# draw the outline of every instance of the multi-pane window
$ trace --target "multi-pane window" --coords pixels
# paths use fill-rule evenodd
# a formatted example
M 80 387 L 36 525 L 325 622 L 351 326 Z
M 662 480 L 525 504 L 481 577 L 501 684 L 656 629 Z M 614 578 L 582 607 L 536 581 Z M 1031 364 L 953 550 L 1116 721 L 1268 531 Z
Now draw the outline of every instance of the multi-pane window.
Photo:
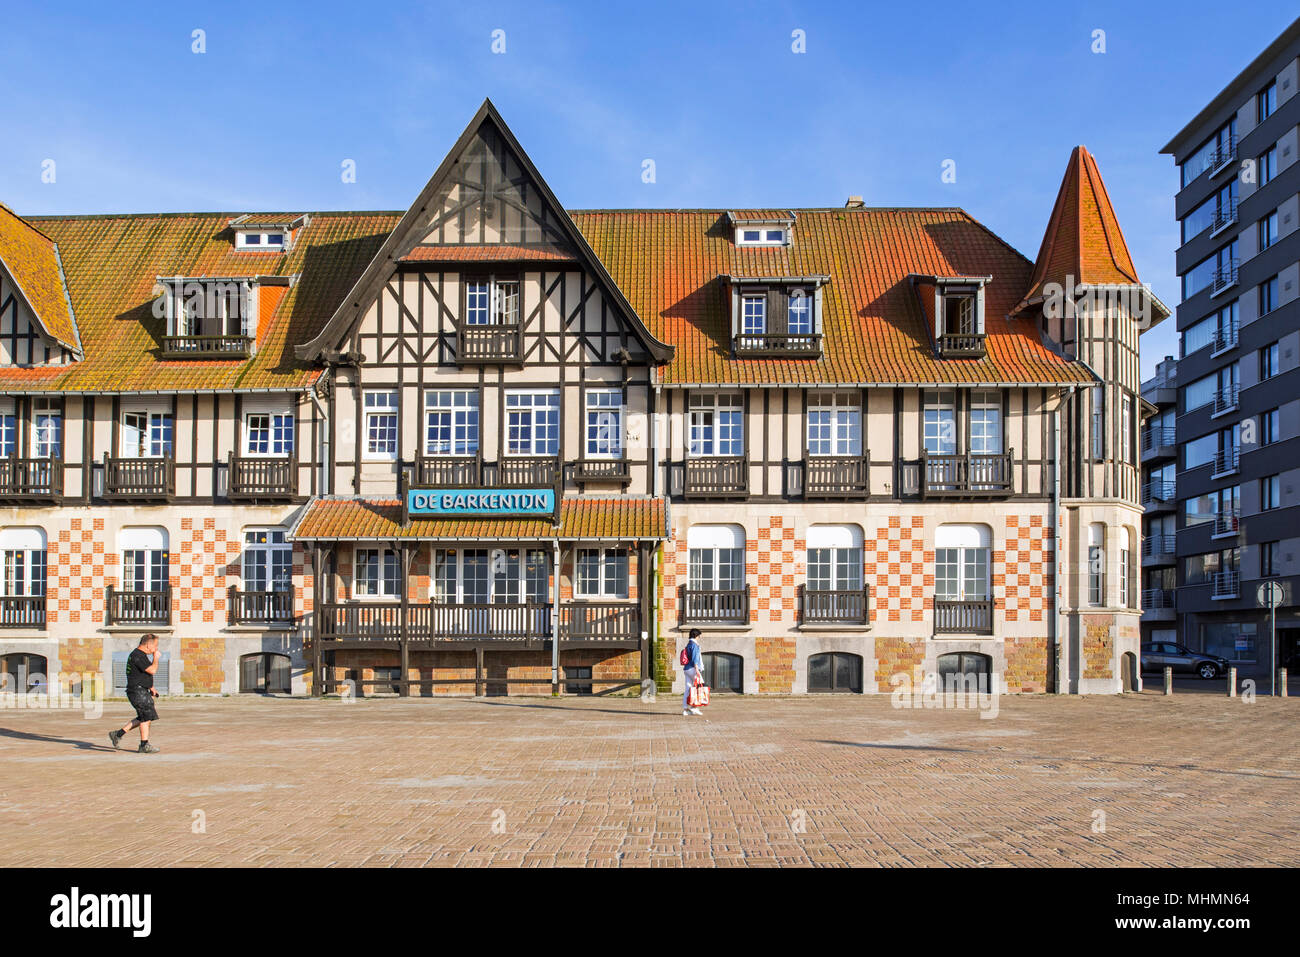
M 16 449 L 17 433 L 16 425 L 17 423 L 16 416 L 11 407 L 0 410 L 0 457 L 8 458 L 14 455 Z
M 1274 342 L 1261 348 L 1259 352 L 1259 377 L 1261 381 L 1270 378 L 1278 373 L 1279 343 Z
M 953 392 L 927 392 L 924 397 L 923 420 L 923 443 L 924 451 L 929 454 L 951 454 L 956 452 L 956 423 L 955 396 Z
M 623 413 L 623 396 L 620 389 L 590 389 L 585 392 L 586 420 L 585 455 L 590 458 L 617 458 L 622 455 Z
M 1260 563 L 1260 576 L 1265 578 L 1275 576 L 1279 574 L 1277 557 L 1278 541 L 1260 543 L 1259 547 Z
M 947 334 L 973 335 L 979 331 L 976 327 L 977 306 L 976 295 L 965 293 L 945 296 L 943 300 L 944 310 L 944 324 L 943 331 Z
M 1261 283 L 1258 288 L 1258 313 L 1261 317 L 1272 311 L 1278 306 L 1278 276 L 1275 275 Z
M 1257 122 L 1262 122 L 1274 113 L 1277 106 L 1277 84 L 1275 79 L 1258 93 L 1256 98 L 1257 106 Z
M 434 599 L 441 604 L 486 604 L 489 597 L 489 551 L 485 549 L 437 549 L 434 555 L 434 573 L 433 577 Z
M 39 398 L 34 401 L 33 455 L 37 458 L 60 458 L 62 454 L 61 449 L 62 427 L 62 407 L 57 399 Z
M 814 456 L 860 456 L 862 452 L 862 415 L 859 395 L 853 393 L 815 393 L 810 396 L 807 414 L 807 432 L 808 454 Z
M 1277 149 L 1276 145 L 1258 156 L 1257 161 L 1257 178 L 1260 187 L 1267 185 L 1277 175 Z
M 626 549 L 588 549 L 578 549 L 577 555 L 576 594 L 581 597 L 600 597 L 624 599 L 628 597 L 629 557 Z
M 165 532 L 161 529 L 124 529 L 122 544 L 122 590 L 130 592 L 162 592 L 168 587 L 169 575 L 169 554 L 167 549 Z
M 46 594 L 46 539 L 43 531 L 38 528 L 7 528 L 0 531 L 0 586 L 4 597 L 38 597 Z
M 479 415 L 479 393 L 473 390 L 430 390 L 425 393 L 425 454 L 429 456 L 440 455 L 465 456 L 477 453 L 479 448 L 480 420 Z
M 506 397 L 507 420 L 506 424 L 507 454 L 514 456 L 553 456 L 559 454 L 560 428 L 560 393 L 556 390 L 534 392 L 507 392 Z
M 745 335 L 762 335 L 766 330 L 766 297 L 762 295 L 746 295 L 742 297 L 741 332 Z
M 465 322 L 469 325 L 516 325 L 519 321 L 520 288 L 518 280 L 489 278 L 469 279 L 466 284 L 466 301 Z
M 364 411 L 365 449 L 366 457 L 380 459 L 392 459 L 397 457 L 398 449 L 399 420 L 398 413 L 398 393 L 395 389 L 394 390 L 368 391 L 364 394 Z
M 1276 210 L 1258 221 L 1258 244 L 1260 251 L 1267 249 L 1278 240 L 1278 214 Z
M 802 290 L 791 290 L 789 297 L 787 311 L 787 331 L 792 334 L 799 335 L 810 335 L 814 332 L 813 323 L 813 299 Z
M 863 586 L 863 554 L 861 529 L 855 526 L 814 526 L 809 527 L 806 561 L 808 590 L 812 592 L 859 592 Z
M 738 457 L 744 454 L 743 417 L 743 400 L 739 394 L 695 395 L 691 396 L 689 419 L 689 453 L 691 457 L 720 456 Z
M 1239 260 L 1238 251 L 1238 241 L 1234 238 L 1224 246 L 1194 266 L 1182 275 L 1183 291 L 1184 301 L 1212 284 L 1218 289 L 1225 288 L 1236 281 L 1236 271 Z
M 1280 479 L 1278 475 L 1262 477 L 1260 483 L 1260 511 L 1279 508 L 1281 504 L 1280 485 Z
M 249 456 L 286 456 L 292 453 L 294 434 L 294 417 L 292 412 L 257 412 L 247 414 L 245 421 L 245 454 Z
M 520 604 L 546 605 L 550 573 L 550 558 L 546 551 L 539 549 L 436 549 L 434 555 L 433 592 L 438 604 L 455 605 Z M 468 616 L 458 620 L 463 627 L 482 629 L 491 625 L 492 619 L 478 616 L 478 609 L 468 609 Z M 547 608 L 536 608 L 537 617 L 530 622 L 531 627 L 545 628 Z
M 1236 142 L 1235 115 L 1212 136 L 1208 139 L 1181 164 L 1181 176 L 1183 188 L 1188 185 L 1206 170 L 1220 165 L 1235 156 Z
M 1120 531 L 1119 564 L 1119 605 L 1126 608 L 1132 606 L 1132 574 L 1131 559 L 1132 555 L 1130 533 L 1128 527 L 1122 527 Z
M 244 536 L 244 549 L 242 559 L 242 578 L 245 591 L 252 592 L 289 591 L 292 587 L 292 547 L 286 540 L 284 528 L 246 529 Z
M 1088 563 L 1088 604 L 1092 606 L 1103 606 L 1105 602 L 1105 577 L 1106 565 L 1104 547 L 1105 527 L 1098 523 L 1089 526 L 1087 559 Z
M 688 532 L 688 588 L 693 591 L 735 591 L 745 588 L 745 553 L 743 531 L 737 526 L 694 526 Z
M 1121 437 L 1121 462 L 1130 463 L 1134 462 L 1133 447 L 1133 420 L 1132 397 L 1124 394 L 1121 399 L 1121 421 L 1120 425 Z
M 939 528 L 936 535 L 935 566 L 935 601 L 987 601 L 990 597 L 990 582 L 991 534 L 986 526 L 962 526 L 946 525 Z
M 1259 418 L 1259 445 L 1268 445 L 1278 441 L 1280 436 L 1280 410 L 1272 409 L 1261 414 Z
M 1000 394 L 994 391 L 974 391 L 971 398 L 970 425 L 970 452 L 977 454 L 1000 454 L 1003 450 L 1002 407 Z
M 400 576 L 399 556 L 393 549 L 362 548 L 355 551 L 353 589 L 355 596 L 396 598 L 400 596 Z
M 171 455 L 173 450 L 173 420 L 170 413 L 161 412 L 132 411 L 124 413 L 121 441 L 122 455 L 129 458 L 158 457 L 166 457 Z

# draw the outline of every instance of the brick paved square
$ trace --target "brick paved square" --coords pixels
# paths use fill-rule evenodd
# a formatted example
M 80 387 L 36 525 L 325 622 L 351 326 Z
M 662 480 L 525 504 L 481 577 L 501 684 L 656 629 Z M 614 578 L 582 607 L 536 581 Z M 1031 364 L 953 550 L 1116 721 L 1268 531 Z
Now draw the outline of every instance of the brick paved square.
M 1297 865 L 1293 810 L 1300 802 L 1300 759 L 1294 745 L 1295 701 L 1147 695 L 1101 698 L 1007 697 L 991 721 L 973 711 L 895 710 L 887 697 L 717 698 L 703 718 L 683 719 L 674 700 L 578 699 L 335 700 L 236 698 L 163 699 L 153 740 L 165 750 L 153 758 L 109 749 L 104 734 L 130 715 L 126 702 L 109 701 L 103 719 L 89 722 L 73 711 L 0 710 L 0 865 L 507 866 L 594 865 L 883 865 L 972 866 Z

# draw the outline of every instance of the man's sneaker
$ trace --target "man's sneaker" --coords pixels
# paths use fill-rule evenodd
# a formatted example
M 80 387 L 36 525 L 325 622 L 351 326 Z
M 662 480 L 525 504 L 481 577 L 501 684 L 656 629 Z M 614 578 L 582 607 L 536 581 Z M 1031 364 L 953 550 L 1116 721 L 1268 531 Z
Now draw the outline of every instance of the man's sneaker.
M 689 713 L 693 715 L 702 715 L 702 712 L 697 708 L 689 708 Z
M 146 742 L 142 742 L 138 749 L 138 753 L 149 754 L 159 753 L 159 749 Z
M 689 716 L 691 712 L 689 710 L 683 709 L 682 714 L 684 716 Z

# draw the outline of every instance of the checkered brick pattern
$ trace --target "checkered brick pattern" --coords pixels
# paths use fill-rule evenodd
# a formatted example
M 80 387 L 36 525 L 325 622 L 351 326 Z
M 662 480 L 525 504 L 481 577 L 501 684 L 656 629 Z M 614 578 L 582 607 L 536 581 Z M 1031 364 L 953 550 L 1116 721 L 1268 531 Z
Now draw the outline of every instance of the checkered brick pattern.
M 788 524 L 783 516 L 776 515 L 757 530 L 758 540 L 746 542 L 747 562 L 747 580 L 756 586 L 751 607 L 751 622 L 764 621 L 779 622 L 796 614 L 798 606 L 799 586 L 804 583 L 806 572 L 806 541 L 795 538 L 794 522 Z M 750 555 L 757 559 L 754 563 L 747 560 Z
M 1005 518 L 1005 544 L 1000 560 L 996 551 L 994 557 L 994 575 L 998 573 L 1000 564 L 1003 577 L 1002 589 L 1005 619 L 1009 622 L 1021 621 L 1042 622 L 1047 612 L 1053 588 L 1052 576 L 1046 572 L 1047 565 L 1045 557 L 1052 544 L 1052 530 L 1041 515 L 1012 515 Z
M 226 528 L 217 528 L 214 519 L 181 518 L 181 540 L 173 545 L 169 557 L 169 578 L 175 601 L 175 611 L 180 622 L 225 623 L 227 614 L 227 586 L 239 583 L 241 543 L 238 530 L 228 536 Z
M 104 520 L 100 518 L 89 520 L 74 516 L 67 527 L 47 535 L 47 623 L 95 624 L 102 621 L 103 587 L 107 584 L 106 567 L 117 565 L 117 554 L 104 548 Z
M 864 541 L 865 576 L 871 590 L 871 600 L 874 618 L 891 622 L 922 622 L 926 608 L 932 608 L 934 581 L 934 551 L 925 549 L 925 520 L 921 517 L 889 516 L 886 526 L 877 528 L 874 541 Z

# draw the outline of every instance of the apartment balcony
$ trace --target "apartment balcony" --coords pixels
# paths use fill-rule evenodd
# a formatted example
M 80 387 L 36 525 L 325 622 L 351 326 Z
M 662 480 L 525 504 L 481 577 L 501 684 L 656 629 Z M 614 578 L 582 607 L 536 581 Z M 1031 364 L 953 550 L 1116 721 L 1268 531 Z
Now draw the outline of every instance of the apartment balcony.
M 1211 283 L 1211 297 L 1216 296 L 1237 284 L 1240 261 L 1236 259 L 1232 259 L 1225 262 L 1213 272 Z
M 170 587 L 154 591 L 120 591 L 108 585 L 105 589 L 106 611 L 105 623 L 110 626 L 146 626 L 169 625 L 171 621 L 172 604 Z
M 1150 513 L 1174 509 L 1175 504 L 1176 490 L 1176 483 L 1171 480 L 1151 480 L 1143 484 L 1142 491 L 1142 503 L 1145 511 Z
M 162 337 L 162 356 L 166 359 L 248 359 L 253 353 L 253 337 L 242 335 L 174 335 Z
M 173 457 L 157 458 L 114 458 L 104 455 L 102 498 L 117 501 L 171 501 L 175 494 L 175 461 Z
M 1239 386 L 1233 385 L 1220 390 L 1214 394 L 1213 403 L 1212 418 L 1230 413 L 1238 409 L 1239 393 Z
M 254 457 L 244 458 L 231 454 L 228 460 L 228 478 L 227 497 L 236 501 L 267 501 L 289 499 L 294 497 L 296 491 L 294 477 L 295 473 L 294 462 L 291 457 L 259 458 Z
M 1240 465 L 1240 447 L 1235 447 L 1217 450 L 1213 461 L 1211 477 L 1215 479 L 1238 473 Z
M 494 486 L 513 488 L 536 488 L 556 486 L 561 480 L 561 463 L 558 456 L 503 457 L 496 465 Z
M 592 643 L 598 646 L 607 646 L 612 642 L 639 643 L 642 632 L 641 610 L 638 605 L 626 602 L 594 602 L 573 601 L 562 604 L 560 611 L 559 635 L 562 643 Z
M 1210 228 L 1210 236 L 1213 237 L 1237 222 L 1238 203 L 1230 201 L 1217 208 Z
M 481 452 L 470 455 L 424 457 L 423 453 L 416 456 L 413 487 L 421 488 L 475 488 L 483 486 L 483 464 Z
M 64 476 L 62 460 L 12 457 L 0 460 L 0 502 L 11 504 L 37 505 L 46 504 L 55 504 L 63 494 Z
M 630 464 L 627 459 L 621 458 L 600 459 L 584 458 L 574 463 L 573 478 L 576 483 L 584 486 L 590 483 L 601 483 L 618 484 L 625 489 L 631 482 Z
M 933 498 L 1003 496 L 1010 492 L 1012 485 L 1012 452 L 997 454 L 922 454 L 920 472 L 920 494 L 922 499 Z
M 1239 341 L 1239 322 L 1231 321 L 1227 325 L 1219 327 L 1214 334 L 1211 347 L 1211 358 L 1216 357 L 1236 347 Z
M 44 629 L 46 622 L 46 595 L 23 595 L 21 596 L 0 596 L 0 629 Z
M 869 588 L 845 590 L 817 590 L 804 587 L 802 591 L 802 624 L 813 624 L 866 626 L 870 621 L 870 601 Z
M 701 500 L 746 498 L 748 493 L 749 467 L 747 457 L 743 456 L 728 457 L 704 457 L 689 459 L 684 463 L 683 498 Z
M 803 496 L 807 500 L 852 500 L 865 499 L 869 493 L 869 467 L 870 455 L 868 451 L 860 456 L 808 456 L 805 462 Z
M 1211 596 L 1212 600 L 1234 599 L 1240 597 L 1240 579 L 1239 572 L 1235 570 L 1225 570 L 1212 574 L 1211 579 Z
M 1176 429 L 1172 426 L 1158 426 L 1144 429 L 1141 436 L 1141 458 L 1143 462 L 1150 460 L 1175 457 L 1177 452 L 1176 443 Z
M 460 324 L 457 329 L 457 354 L 459 364 L 489 364 L 522 362 L 523 356 L 523 342 L 522 323 L 476 325 Z
M 681 586 L 680 597 L 679 620 L 685 624 L 744 625 L 750 622 L 750 597 L 748 588 L 724 590 L 700 590 Z
M 936 345 L 939 358 L 983 358 L 986 354 L 985 334 L 979 333 L 969 334 L 961 333 L 950 333 L 939 336 Z
M 231 586 L 228 595 L 228 620 L 231 625 L 288 625 L 294 623 L 294 592 L 290 590 L 262 591 L 243 591 Z
M 1171 589 L 1149 588 L 1142 591 L 1142 621 L 1151 622 L 1174 621 L 1176 616 L 1175 605 L 1175 592 Z
M 974 634 L 991 635 L 993 631 L 993 603 L 992 599 L 955 601 L 935 599 L 934 604 L 934 634 Z
M 1210 154 L 1209 161 L 1210 178 L 1214 178 L 1236 160 L 1237 154 L 1238 141 L 1236 135 L 1231 135 Z
M 1239 527 L 1239 516 L 1234 508 L 1218 512 L 1214 517 L 1211 537 L 1216 539 L 1236 535 Z
M 733 346 L 736 358 L 799 358 L 816 359 L 822 356 L 822 336 L 818 334 L 801 334 L 782 333 L 778 334 L 741 334 L 734 337 Z
M 1176 536 L 1171 534 L 1144 535 L 1141 550 L 1143 567 L 1151 567 L 1176 564 Z

